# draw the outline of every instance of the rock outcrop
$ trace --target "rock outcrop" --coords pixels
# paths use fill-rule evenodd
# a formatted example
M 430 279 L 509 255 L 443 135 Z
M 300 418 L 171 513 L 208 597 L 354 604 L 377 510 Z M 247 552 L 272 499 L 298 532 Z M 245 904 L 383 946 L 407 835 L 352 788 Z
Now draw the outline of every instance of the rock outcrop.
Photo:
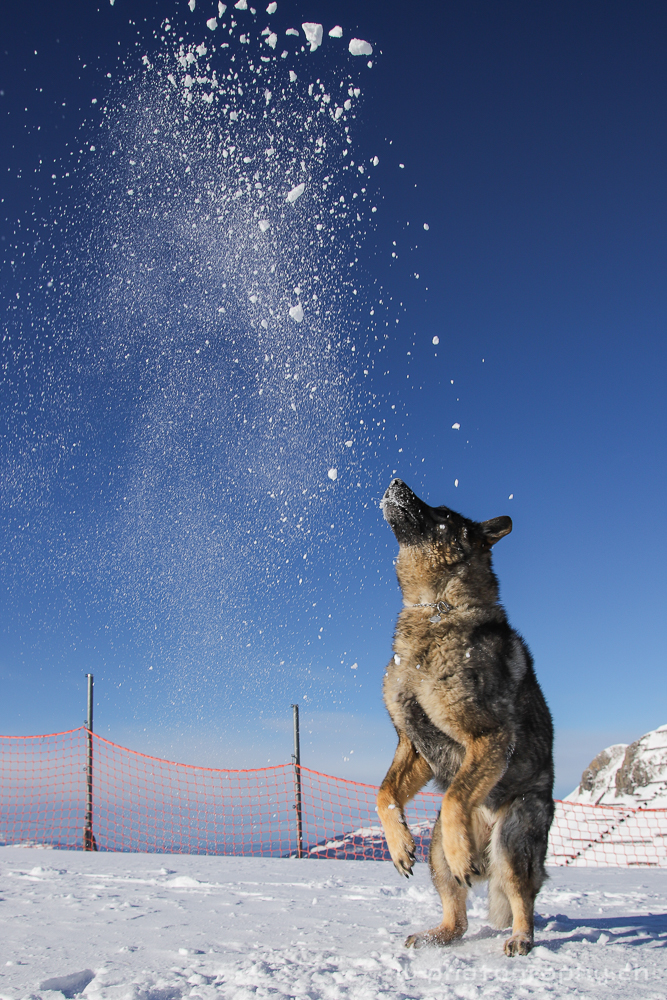
M 636 808 L 667 808 L 667 725 L 650 732 L 631 744 L 615 744 L 601 751 L 584 771 L 579 787 L 565 798 L 570 801 L 592 804 L 626 805 Z

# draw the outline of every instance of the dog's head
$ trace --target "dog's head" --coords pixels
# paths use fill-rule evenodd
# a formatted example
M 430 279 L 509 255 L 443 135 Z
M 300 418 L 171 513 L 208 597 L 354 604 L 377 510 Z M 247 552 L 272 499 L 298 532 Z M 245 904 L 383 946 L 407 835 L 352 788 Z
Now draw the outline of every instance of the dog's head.
M 400 548 L 396 569 L 405 600 L 416 604 L 448 599 L 455 604 L 473 587 L 479 599 L 489 599 L 492 591 L 497 594 L 497 585 L 491 569 L 490 549 L 497 541 L 512 530 L 512 520 L 506 515 L 480 523 L 470 520 L 445 506 L 431 507 L 415 495 L 405 483 L 395 478 L 388 488 L 381 503 L 384 516 L 394 532 Z

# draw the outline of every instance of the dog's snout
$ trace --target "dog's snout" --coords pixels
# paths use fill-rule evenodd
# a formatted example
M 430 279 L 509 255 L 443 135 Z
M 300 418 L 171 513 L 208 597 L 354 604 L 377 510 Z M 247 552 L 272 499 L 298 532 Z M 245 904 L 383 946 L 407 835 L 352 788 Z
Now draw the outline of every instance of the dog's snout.
M 384 495 L 384 499 L 389 499 L 394 495 L 398 494 L 400 496 L 406 493 L 410 493 L 411 492 L 404 482 L 397 478 L 391 481 Z

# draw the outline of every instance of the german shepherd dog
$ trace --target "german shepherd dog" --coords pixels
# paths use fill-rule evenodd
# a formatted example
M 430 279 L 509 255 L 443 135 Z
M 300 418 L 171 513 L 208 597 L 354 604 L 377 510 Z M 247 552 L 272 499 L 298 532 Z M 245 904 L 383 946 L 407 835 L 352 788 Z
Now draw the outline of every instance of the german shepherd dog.
M 433 777 L 445 795 L 433 831 L 429 857 L 430 874 L 442 901 L 443 917 L 440 926 L 408 936 L 405 946 L 443 945 L 462 936 L 467 928 L 466 895 L 472 879 L 489 879 L 489 917 L 496 928 L 513 927 L 504 949 L 508 956 L 528 954 L 534 942 L 534 900 L 545 878 L 544 862 L 553 814 L 553 731 L 550 713 L 534 672 L 532 657 L 522 638 L 511 628 L 498 598 L 498 584 L 491 565 L 491 547 L 513 529 L 511 519 L 505 515 L 478 524 L 443 506 L 429 507 L 400 480 L 393 480 L 380 506 L 400 545 L 396 568 L 404 604 L 398 618 L 393 647 L 395 653 L 384 678 L 384 700 L 400 740 L 394 758 L 378 793 L 377 806 L 392 859 L 399 873 L 409 877 L 415 861 L 414 842 L 403 815 L 406 803 Z

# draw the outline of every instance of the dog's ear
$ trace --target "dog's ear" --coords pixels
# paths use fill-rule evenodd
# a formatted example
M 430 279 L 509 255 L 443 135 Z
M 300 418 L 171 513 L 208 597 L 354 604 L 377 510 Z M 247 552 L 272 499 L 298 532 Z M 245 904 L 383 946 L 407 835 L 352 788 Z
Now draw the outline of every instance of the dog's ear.
M 493 545 L 503 537 L 512 531 L 512 519 L 508 516 L 500 516 L 481 523 L 481 527 L 488 545 Z

